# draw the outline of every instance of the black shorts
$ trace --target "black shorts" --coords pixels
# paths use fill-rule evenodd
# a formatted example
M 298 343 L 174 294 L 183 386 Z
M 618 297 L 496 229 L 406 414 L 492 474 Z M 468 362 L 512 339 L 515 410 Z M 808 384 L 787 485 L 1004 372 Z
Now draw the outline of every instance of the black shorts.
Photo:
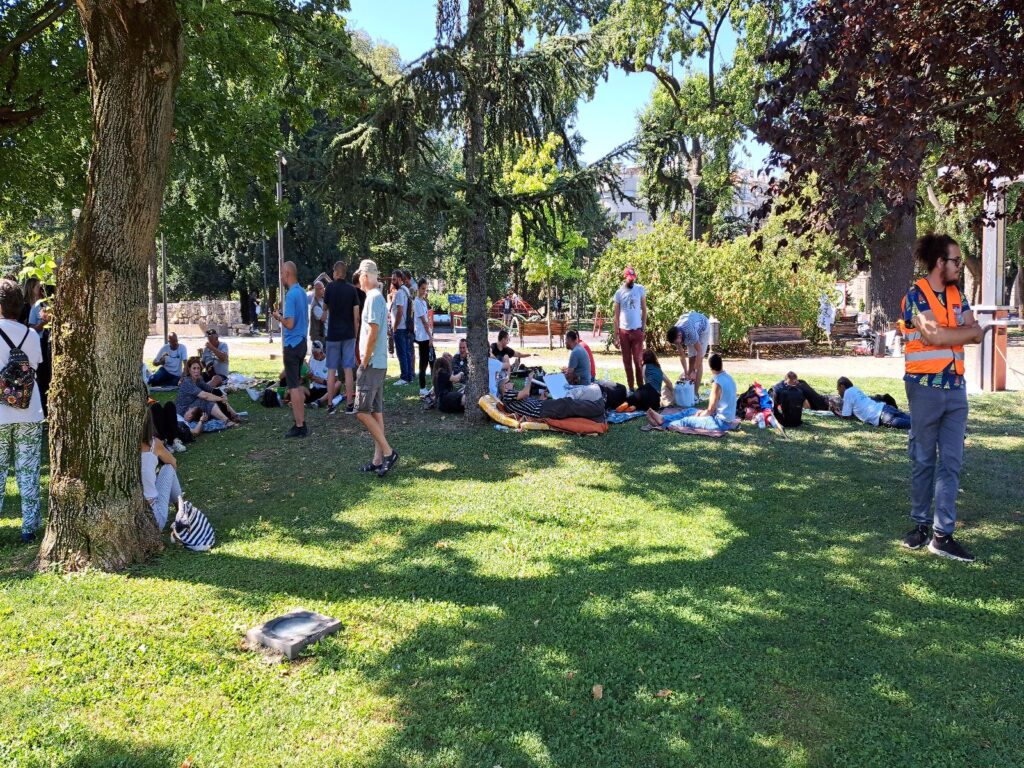
M 285 374 L 285 384 L 288 389 L 294 389 L 302 386 L 301 369 L 306 356 L 307 346 L 306 339 L 299 344 L 291 347 L 287 346 L 283 346 L 283 355 Z

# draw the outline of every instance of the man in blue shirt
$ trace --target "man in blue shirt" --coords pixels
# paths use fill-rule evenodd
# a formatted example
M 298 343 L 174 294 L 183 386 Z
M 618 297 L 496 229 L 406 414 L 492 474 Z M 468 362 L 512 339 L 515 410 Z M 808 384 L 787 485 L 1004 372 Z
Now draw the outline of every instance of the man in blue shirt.
M 292 261 L 286 261 L 282 266 L 282 280 L 286 288 L 283 314 L 278 310 L 274 311 L 273 316 L 281 325 L 286 385 L 290 392 L 290 403 L 293 414 L 294 424 L 284 437 L 305 437 L 308 433 L 304 418 L 305 399 L 302 384 L 301 370 L 306 356 L 308 327 L 308 299 L 305 291 L 298 285 L 296 266 Z

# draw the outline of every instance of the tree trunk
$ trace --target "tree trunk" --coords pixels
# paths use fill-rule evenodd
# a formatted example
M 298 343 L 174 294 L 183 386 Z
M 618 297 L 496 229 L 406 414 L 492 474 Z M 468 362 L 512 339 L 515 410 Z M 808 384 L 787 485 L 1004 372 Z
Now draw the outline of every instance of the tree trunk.
M 150 325 L 155 325 L 157 321 L 157 305 L 160 300 L 160 287 L 158 279 L 158 271 L 157 267 L 158 257 L 158 253 L 155 240 L 150 249 L 149 266 L 149 307 L 148 316 Z
M 39 567 L 58 564 L 70 570 L 90 566 L 112 571 L 143 560 L 160 549 L 160 536 L 140 489 L 139 440 L 146 402 L 138 367 L 146 332 L 146 272 L 157 229 L 169 157 L 175 91 L 182 67 L 182 29 L 174 0 L 76 0 L 86 39 L 93 133 L 84 208 L 68 254 L 56 274 L 62 309 L 55 322 L 53 348 L 56 373 L 50 395 L 50 452 L 51 472 L 48 524 L 40 552 Z
M 916 215 L 911 212 L 907 214 L 901 214 L 893 229 L 873 244 L 870 250 L 871 256 L 869 290 L 869 302 L 871 307 L 872 327 L 876 330 L 882 330 L 899 317 L 901 302 L 913 279 L 914 267 L 912 252 L 916 236 Z
M 470 373 L 466 389 L 466 419 L 473 423 L 483 423 L 487 416 L 476 405 L 480 397 L 488 392 L 488 360 L 487 295 L 489 259 L 487 229 L 487 200 L 482 188 L 485 141 L 484 98 L 481 68 L 484 60 L 484 45 L 485 0 L 469 0 L 467 22 L 469 60 L 466 79 L 467 131 L 464 154 L 467 189 L 466 199 L 468 211 L 464 234 L 467 275 L 466 316 L 467 340 L 470 356 Z

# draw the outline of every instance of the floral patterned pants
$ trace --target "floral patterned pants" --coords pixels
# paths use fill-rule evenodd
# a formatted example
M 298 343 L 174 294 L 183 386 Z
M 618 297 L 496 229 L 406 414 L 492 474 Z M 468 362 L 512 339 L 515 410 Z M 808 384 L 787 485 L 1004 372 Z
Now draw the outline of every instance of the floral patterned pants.
M 22 533 L 34 533 L 40 528 L 40 471 L 42 432 L 43 426 L 41 422 L 0 425 L 0 471 L 3 482 L 0 482 L 0 512 L 2 512 L 4 498 L 6 490 L 6 479 L 13 447 L 15 475 L 21 499 L 22 517 Z

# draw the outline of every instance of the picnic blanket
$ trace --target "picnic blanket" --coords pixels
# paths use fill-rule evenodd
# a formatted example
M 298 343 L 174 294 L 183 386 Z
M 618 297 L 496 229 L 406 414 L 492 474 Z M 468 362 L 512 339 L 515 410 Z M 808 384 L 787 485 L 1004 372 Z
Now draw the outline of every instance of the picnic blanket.
M 610 424 L 619 424 L 636 418 L 640 418 L 646 416 L 646 411 L 638 410 L 633 412 L 623 413 L 612 411 L 607 414 L 606 421 Z

